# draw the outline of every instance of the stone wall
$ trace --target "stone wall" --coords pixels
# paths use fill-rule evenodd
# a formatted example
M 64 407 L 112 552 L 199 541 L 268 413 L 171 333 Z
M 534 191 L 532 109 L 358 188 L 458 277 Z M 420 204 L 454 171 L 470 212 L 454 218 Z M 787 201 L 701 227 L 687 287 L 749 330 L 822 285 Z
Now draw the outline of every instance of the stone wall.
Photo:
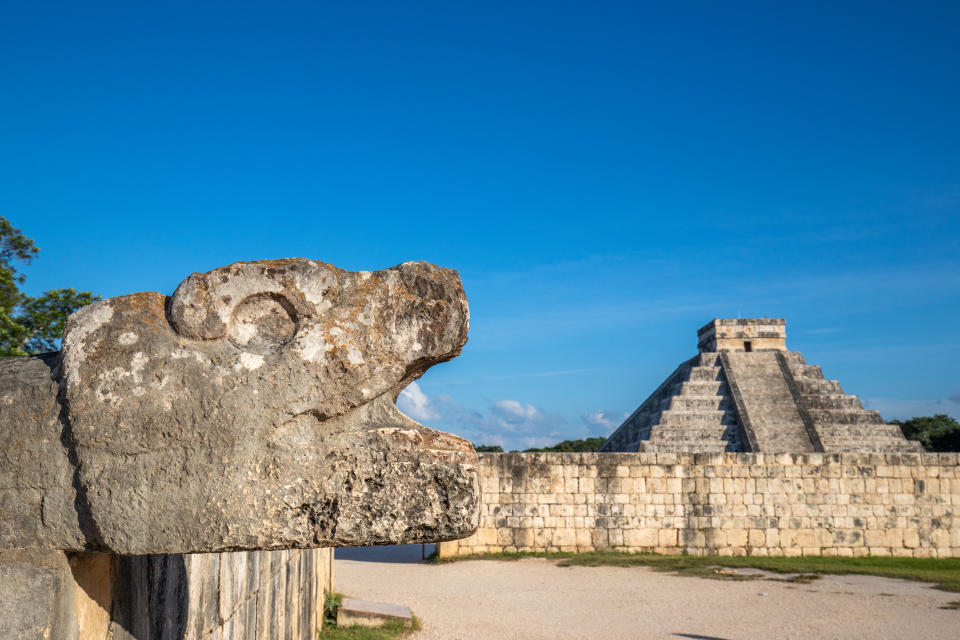
M 324 591 L 333 589 L 333 549 L 262 551 L 178 555 L 121 556 L 95 553 L 67 553 L 51 551 L 0 551 L 0 638 L 51 638 L 65 640 L 315 640 L 322 616 Z
M 846 556 L 889 555 L 923 557 L 960 557 L 960 495 L 960 454 L 712 454 L 638 453 L 530 454 L 480 454 L 482 501 L 480 529 L 470 538 L 438 544 L 440 557 L 499 551 L 576 551 L 609 550 L 640 552 L 739 555 L 825 555 Z

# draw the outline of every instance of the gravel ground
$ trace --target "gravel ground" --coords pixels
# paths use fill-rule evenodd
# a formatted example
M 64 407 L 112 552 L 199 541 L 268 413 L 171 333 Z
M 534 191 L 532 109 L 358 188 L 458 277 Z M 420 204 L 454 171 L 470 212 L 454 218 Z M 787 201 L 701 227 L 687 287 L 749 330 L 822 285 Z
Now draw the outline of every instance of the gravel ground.
M 960 610 L 945 610 L 938 607 L 960 600 L 960 594 L 941 592 L 921 583 L 866 576 L 825 576 L 808 584 L 756 580 L 739 582 L 675 576 L 640 567 L 559 567 L 541 558 L 516 561 L 466 561 L 434 566 L 420 562 L 421 546 L 395 548 L 338 550 L 335 566 L 336 590 L 358 598 L 407 605 L 422 619 L 424 629 L 411 640 L 526 638 L 698 638 L 702 639 L 779 638 L 882 638 L 939 639 L 960 637 Z

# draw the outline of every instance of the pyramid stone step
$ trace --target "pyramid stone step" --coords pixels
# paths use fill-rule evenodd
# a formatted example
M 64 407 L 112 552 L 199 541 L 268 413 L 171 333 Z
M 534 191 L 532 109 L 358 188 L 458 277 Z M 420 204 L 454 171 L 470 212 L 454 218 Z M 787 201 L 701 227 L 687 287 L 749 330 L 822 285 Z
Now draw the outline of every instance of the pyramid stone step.
M 808 365 L 804 364 L 799 367 L 802 376 L 814 379 L 824 379 L 821 367 L 817 365 Z
M 706 397 L 694 396 L 687 397 L 681 396 L 674 396 L 665 401 L 666 406 L 663 408 L 676 412 L 690 411 L 695 412 L 723 410 L 727 410 L 730 404 L 727 398 L 720 396 L 710 396 Z
M 735 419 L 732 413 L 724 410 L 704 411 L 680 411 L 666 410 L 661 413 L 658 423 L 654 428 L 671 425 L 678 426 L 704 426 L 728 424 Z
M 720 367 L 693 367 L 690 371 L 689 380 L 694 381 L 716 381 L 721 380 L 722 370 Z
M 680 386 L 679 392 L 674 395 L 693 396 L 713 396 L 720 395 L 721 389 L 724 385 L 721 381 L 685 381 Z
M 661 426 L 652 432 L 649 442 L 676 442 L 688 440 L 692 441 L 715 440 L 721 440 L 726 430 L 724 427 L 700 427 L 684 426 L 680 427 L 666 426 Z
M 854 410 L 863 410 L 863 407 L 858 398 L 854 396 L 843 394 L 810 394 L 802 396 L 804 404 L 810 409 L 831 409 Z
M 792 351 L 788 351 L 783 353 L 783 355 L 788 364 L 792 368 L 798 368 L 806 365 L 806 362 L 801 353 Z
M 834 394 L 842 394 L 843 392 L 839 383 L 834 380 L 824 380 L 808 378 L 798 378 L 797 383 L 801 393 L 805 395 Z
M 879 413 L 862 409 L 852 411 L 848 410 L 826 409 L 809 409 L 808 413 L 816 425 L 825 424 L 885 424 Z
M 708 367 L 716 367 L 720 366 L 720 361 L 719 354 L 714 352 L 715 353 L 700 353 L 694 360 L 695 366 Z
M 859 437 L 868 438 L 872 437 L 895 438 L 895 439 L 903 437 L 900 428 L 895 425 L 881 424 L 826 424 L 822 425 L 817 425 L 817 431 L 821 438 L 830 438 Z
M 880 444 L 890 442 L 911 442 L 905 439 L 901 439 L 879 436 L 869 436 L 865 437 L 855 436 L 825 436 L 823 440 L 824 445 L 831 444 L 835 445 L 855 443 L 868 444 Z

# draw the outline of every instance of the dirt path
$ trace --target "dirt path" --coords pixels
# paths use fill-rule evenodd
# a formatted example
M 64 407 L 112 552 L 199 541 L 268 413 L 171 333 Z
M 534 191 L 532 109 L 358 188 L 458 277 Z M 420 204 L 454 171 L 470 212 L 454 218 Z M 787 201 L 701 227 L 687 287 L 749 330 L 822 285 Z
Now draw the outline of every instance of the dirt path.
M 639 567 L 558 567 L 546 560 L 532 559 L 513 562 L 469 561 L 440 565 L 419 563 L 420 546 L 388 552 L 371 550 L 376 561 L 366 561 L 361 549 L 339 554 L 335 565 L 337 590 L 360 598 L 408 605 L 423 620 L 424 630 L 411 637 L 415 640 L 495 638 L 603 638 L 699 638 L 703 639 L 780 638 L 909 638 L 913 640 L 955 638 L 960 634 L 960 610 L 943 610 L 938 607 L 960 599 L 960 594 L 945 593 L 919 583 L 864 576 L 827 576 L 806 585 L 762 580 L 738 582 L 674 576 Z

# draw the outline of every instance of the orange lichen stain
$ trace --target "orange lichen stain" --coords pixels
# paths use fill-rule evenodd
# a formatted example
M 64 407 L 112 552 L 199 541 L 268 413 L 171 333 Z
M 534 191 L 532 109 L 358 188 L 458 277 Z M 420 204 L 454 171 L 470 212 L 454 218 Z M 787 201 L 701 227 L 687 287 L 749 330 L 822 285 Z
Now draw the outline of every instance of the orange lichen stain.
M 116 297 L 111 300 L 111 306 L 115 309 L 128 314 L 132 312 L 140 316 L 131 319 L 132 321 L 124 325 L 124 328 L 132 328 L 136 324 L 152 326 L 156 332 L 158 326 L 167 326 L 165 312 L 167 296 L 156 292 L 142 292 Z

